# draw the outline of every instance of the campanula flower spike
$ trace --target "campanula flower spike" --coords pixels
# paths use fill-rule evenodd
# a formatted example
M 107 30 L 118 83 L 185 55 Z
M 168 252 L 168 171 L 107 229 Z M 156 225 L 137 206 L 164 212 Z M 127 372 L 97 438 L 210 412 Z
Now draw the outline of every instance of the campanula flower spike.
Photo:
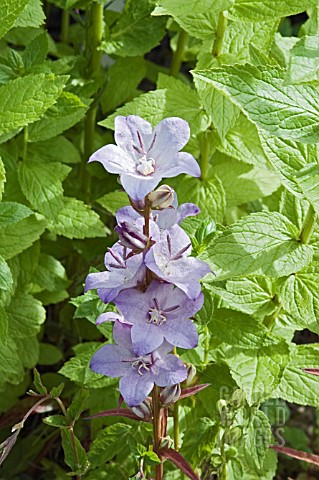
M 163 386 L 174 385 L 183 381 L 187 378 L 187 371 L 182 361 L 173 354 L 169 354 L 173 347 L 168 342 L 164 342 L 159 348 L 145 355 L 141 355 L 135 351 L 132 345 L 131 334 L 131 327 L 116 320 L 113 331 L 113 337 L 116 344 L 103 346 L 96 352 L 92 358 L 90 367 L 94 372 L 103 374 L 113 378 L 122 377 L 119 384 L 120 392 L 128 406 L 133 407 L 142 403 L 152 390 L 155 384 L 159 386 Z
M 151 124 L 138 116 L 132 115 L 127 117 L 119 116 L 115 118 L 115 139 L 116 145 L 107 145 L 98 150 L 90 157 L 89 162 L 99 161 L 109 173 L 119 174 L 122 186 L 130 197 L 136 201 L 141 200 L 153 190 L 163 178 L 175 177 L 183 172 L 195 177 L 200 177 L 200 168 L 193 156 L 188 153 L 179 151 L 187 144 L 190 137 L 190 132 L 188 124 L 185 120 L 175 117 L 165 119 L 158 124 L 153 131 Z

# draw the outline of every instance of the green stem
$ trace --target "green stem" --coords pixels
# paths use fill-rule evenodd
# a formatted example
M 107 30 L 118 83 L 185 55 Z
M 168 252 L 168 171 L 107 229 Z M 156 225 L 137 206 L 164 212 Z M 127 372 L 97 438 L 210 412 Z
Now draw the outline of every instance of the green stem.
M 101 52 L 100 47 L 103 37 L 104 28 L 103 27 L 103 5 L 99 3 L 93 2 L 87 11 L 86 24 L 86 75 L 88 79 L 96 79 L 99 77 L 101 69 Z M 81 168 L 81 177 L 83 190 L 86 196 L 87 200 L 89 200 L 91 191 L 91 176 L 87 174 L 86 167 L 86 162 L 94 150 L 94 139 L 97 111 L 97 106 L 93 101 L 93 104 L 88 111 L 85 119 L 84 132 L 84 147 L 83 160 Z
M 217 28 L 216 32 L 216 36 L 213 47 L 212 53 L 214 57 L 218 57 L 221 54 L 224 38 L 225 33 L 227 25 L 227 17 L 224 12 L 220 12 L 219 14 Z
M 62 11 L 61 28 L 61 41 L 64 43 L 68 43 L 69 37 L 69 27 L 70 15 L 67 9 Z
M 312 234 L 316 225 L 317 217 L 317 215 L 312 205 L 309 205 L 308 211 L 302 227 L 300 235 L 300 239 L 301 243 L 306 244 L 308 244 L 310 240 Z
M 159 455 L 159 451 L 161 439 L 161 429 L 160 418 L 161 410 L 159 400 L 159 387 L 155 385 L 154 386 L 152 393 L 153 418 L 153 422 L 154 444 L 154 450 L 157 455 Z M 156 465 L 156 480 L 163 480 L 163 462 Z
M 177 400 L 174 405 L 173 415 L 174 427 L 174 446 L 175 450 L 179 451 L 179 405 Z
M 209 337 L 209 332 L 207 326 L 206 326 L 204 330 L 205 332 L 204 352 L 204 357 L 203 362 L 204 360 L 204 365 L 206 365 L 208 364 L 209 356 L 210 345 L 209 342 L 210 338 Z
M 211 150 L 211 147 L 208 136 L 210 131 L 206 131 L 202 136 L 200 143 L 200 158 L 201 176 L 202 180 L 206 180 L 208 178 L 209 172 L 209 162 Z
M 274 304 L 275 302 L 276 307 L 275 311 L 271 314 L 265 317 L 263 321 L 264 325 L 271 331 L 275 324 L 277 318 L 281 312 L 282 308 L 282 306 L 278 297 L 277 294 L 275 294 L 273 300 Z
M 183 57 L 186 45 L 187 45 L 188 35 L 185 31 L 182 30 L 179 34 L 178 39 L 176 50 L 174 53 L 172 60 L 170 71 L 170 75 L 177 77 L 179 73 L 180 69 L 183 59 Z
M 23 161 L 25 161 L 27 157 L 28 139 L 28 126 L 26 126 L 24 127 L 23 138 L 23 148 L 22 157 Z

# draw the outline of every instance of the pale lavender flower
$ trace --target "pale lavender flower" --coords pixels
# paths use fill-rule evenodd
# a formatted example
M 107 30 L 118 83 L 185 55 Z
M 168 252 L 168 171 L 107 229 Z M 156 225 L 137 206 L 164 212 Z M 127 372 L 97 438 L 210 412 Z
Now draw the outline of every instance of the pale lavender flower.
M 133 407 L 142 403 L 149 394 L 155 384 L 162 387 L 179 383 L 185 380 L 187 376 L 187 370 L 179 358 L 174 355 L 169 353 L 172 349 L 172 345 L 166 342 L 154 351 L 144 355 L 137 354 L 133 349 L 131 337 L 131 327 L 119 322 L 115 322 L 113 333 L 113 337 L 116 344 L 109 344 L 102 347 L 93 355 L 90 366 L 93 371 L 113 378 L 122 377 L 119 383 L 120 392 L 128 406 Z
M 174 116 L 163 120 L 153 130 L 151 124 L 138 116 L 131 115 L 126 117 L 120 116 L 115 117 L 115 137 L 116 145 L 107 145 L 98 150 L 90 157 L 89 161 L 99 161 L 108 172 L 119 174 L 122 186 L 131 198 L 136 201 L 141 200 L 156 187 L 163 178 L 175 177 L 183 172 L 195 177 L 200 177 L 200 169 L 198 164 L 191 154 L 179 151 L 187 144 L 190 137 L 189 125 L 186 121 Z
M 132 287 L 143 281 L 146 269 L 143 263 L 143 254 L 138 254 L 128 258 L 127 248 L 117 243 L 113 247 L 109 249 L 105 256 L 105 265 L 108 271 L 95 273 L 91 273 L 87 276 L 85 284 L 85 292 L 92 289 L 97 289 L 98 294 L 102 301 L 105 303 L 111 302 L 119 293 L 123 289 Z
M 161 279 L 174 284 L 186 293 L 188 297 L 194 300 L 198 297 L 201 291 L 199 280 L 211 271 L 207 263 L 192 257 L 187 257 L 191 252 L 191 243 L 188 236 L 180 226 L 176 225 L 167 230 L 162 231 L 160 239 L 146 254 L 145 259 L 145 265 Z
M 202 292 L 196 300 L 190 299 L 183 291 L 171 284 L 153 281 L 148 288 L 146 292 L 142 292 L 135 289 L 129 289 L 122 292 L 116 297 L 114 303 L 125 319 L 133 325 L 131 335 L 134 349 L 138 354 L 143 355 L 158 348 L 165 339 L 172 345 L 186 349 L 190 349 L 196 347 L 198 342 L 198 336 L 195 325 L 189 318 L 193 316 L 203 305 L 203 296 Z

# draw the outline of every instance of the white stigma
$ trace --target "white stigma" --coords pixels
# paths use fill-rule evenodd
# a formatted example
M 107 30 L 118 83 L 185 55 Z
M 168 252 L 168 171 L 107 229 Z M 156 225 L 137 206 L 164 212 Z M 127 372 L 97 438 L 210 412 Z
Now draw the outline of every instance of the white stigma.
M 136 168 L 139 173 L 145 176 L 152 174 L 155 170 L 154 168 L 155 164 L 155 160 L 152 158 L 147 158 L 145 154 L 138 160 L 139 163 Z
M 151 323 L 155 325 L 162 325 L 165 321 L 166 323 L 166 317 L 160 313 L 157 309 L 153 308 L 150 308 L 149 312 L 149 316 L 148 323 Z

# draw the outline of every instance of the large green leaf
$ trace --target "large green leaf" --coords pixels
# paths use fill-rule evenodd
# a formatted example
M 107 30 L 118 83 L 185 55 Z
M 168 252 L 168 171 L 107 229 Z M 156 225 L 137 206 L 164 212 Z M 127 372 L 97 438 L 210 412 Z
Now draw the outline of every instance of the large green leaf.
M 291 51 L 290 59 L 288 69 L 287 78 L 287 82 L 292 83 L 310 82 L 310 81 L 319 79 L 319 35 L 312 36 L 306 36 L 301 38 L 294 46 Z
M 216 16 L 216 13 L 220 11 L 227 10 L 234 2 L 234 0 L 158 0 L 157 3 L 158 7 L 154 10 L 153 15 L 172 15 L 176 19 L 181 18 L 185 15 L 193 14 L 196 15 L 201 14 L 207 12 L 213 12 Z
M 0 386 L 6 382 L 12 383 L 16 385 L 20 383 L 23 379 L 24 373 L 23 365 L 20 358 L 17 346 L 12 338 L 8 337 L 5 343 L 1 345 L 0 352 Z
M 13 279 L 11 271 L 8 265 L 4 259 L 0 255 L 0 289 L 5 290 L 11 290 L 11 289 L 13 285 Z
M 55 102 L 60 95 L 65 84 L 66 78 L 61 76 L 57 77 L 51 74 L 44 74 L 33 74 L 18 78 L 9 82 L 9 83 L 0 87 L 0 102 L 1 106 L 0 115 L 0 136 L 23 127 L 32 123 L 39 119 Z
M 29 294 L 20 292 L 16 294 L 12 299 L 10 304 L 7 309 L 7 312 L 9 320 L 9 335 L 13 338 L 25 338 L 34 336 L 39 332 L 42 324 L 45 320 L 46 313 L 45 310 L 39 301 L 35 299 Z
M 272 17 L 280 17 L 294 15 L 303 12 L 309 8 L 317 6 L 317 0 L 240 0 L 236 0 L 232 12 L 241 18 L 260 21 Z
M 23 10 L 29 1 L 30 0 L 2 0 L 0 6 L 0 16 L 1 20 L 0 27 L 0 37 L 2 37 L 6 32 L 12 28 L 17 18 Z
M 243 218 L 234 224 L 217 237 L 199 257 L 207 261 L 216 275 L 217 280 L 250 274 L 265 274 L 276 277 L 284 276 L 299 270 L 311 262 L 314 250 L 311 246 L 300 243 L 298 229 L 284 216 L 276 212 L 258 212 Z
M 127 438 L 132 428 L 132 426 L 121 423 L 117 423 L 99 431 L 97 436 L 92 443 L 88 455 L 89 460 L 94 468 L 109 461 L 117 454 L 121 451 L 126 448 L 127 444 Z
M 27 4 L 19 16 L 16 20 L 14 26 L 17 27 L 24 27 L 22 28 L 31 27 L 35 27 L 33 28 L 40 27 L 45 21 L 45 15 L 42 6 L 42 0 L 29 0 Z
M 213 85 L 227 96 L 247 114 L 248 118 L 260 127 L 274 135 L 306 143 L 319 141 L 319 103 L 316 86 L 311 84 L 286 85 L 284 79 L 284 71 L 277 67 L 261 66 L 255 67 L 247 64 L 243 66 L 226 66 L 218 69 L 195 71 L 194 76 L 200 78 Z
M 319 164 L 311 164 L 306 167 L 298 172 L 296 176 L 296 181 L 298 185 L 303 193 L 306 199 L 311 203 L 318 214 L 319 214 Z

